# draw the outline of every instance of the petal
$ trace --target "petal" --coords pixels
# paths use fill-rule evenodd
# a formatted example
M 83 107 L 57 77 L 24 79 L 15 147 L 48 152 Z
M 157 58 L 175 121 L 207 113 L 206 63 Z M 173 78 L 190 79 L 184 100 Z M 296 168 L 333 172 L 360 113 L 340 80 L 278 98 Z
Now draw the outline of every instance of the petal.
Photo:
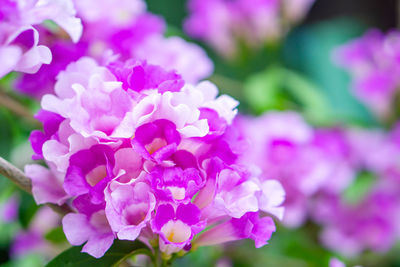
M 60 205 L 66 201 L 68 197 L 63 189 L 62 185 L 53 172 L 46 168 L 42 166 L 33 164 L 34 165 L 25 165 L 25 173 L 32 181 L 32 192 L 36 202 L 39 204 L 50 203 L 54 203 Z
M 87 216 L 83 214 L 69 213 L 62 219 L 63 230 L 66 236 L 66 237 L 71 244 L 75 246 L 80 245 L 82 244 L 88 240 L 91 233 L 91 229 L 88 226 L 89 223 L 87 219 Z

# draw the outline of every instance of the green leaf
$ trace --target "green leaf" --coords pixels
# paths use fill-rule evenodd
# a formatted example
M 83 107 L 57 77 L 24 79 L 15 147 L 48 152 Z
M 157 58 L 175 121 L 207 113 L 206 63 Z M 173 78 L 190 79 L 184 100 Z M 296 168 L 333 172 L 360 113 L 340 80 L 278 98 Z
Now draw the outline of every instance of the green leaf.
M 23 191 L 21 191 L 20 195 L 19 216 L 19 220 L 23 228 L 28 229 L 31 221 L 34 217 L 39 208 L 39 207 L 36 203 L 31 195 Z
M 359 203 L 364 199 L 374 186 L 376 183 L 376 178 L 374 174 L 369 172 L 361 172 L 354 181 L 345 191 L 343 195 L 344 200 L 348 203 L 351 204 L 355 205 Z
M 112 246 L 105 254 L 102 258 L 97 259 L 85 253 L 81 253 L 82 246 L 76 247 L 72 247 L 63 252 L 56 257 L 45 266 L 48 267 L 87 267 L 92 266 L 101 267 L 118 266 L 122 261 L 131 256 L 139 254 L 143 254 L 150 255 L 151 253 L 148 247 L 143 243 L 139 241 L 129 241 L 115 240 Z
M 285 88 L 295 100 L 301 104 L 303 109 L 304 116 L 311 122 L 315 124 L 327 124 L 331 119 L 331 109 L 329 104 L 324 96 L 316 85 L 310 81 L 304 76 L 300 74 L 287 69 L 283 69 L 284 83 Z
M 41 267 L 44 265 L 44 261 L 43 256 L 38 254 L 32 253 L 24 255 L 22 257 L 18 257 L 9 261 L 6 263 L 1 265 L 1 267 Z
M 61 226 L 60 226 L 53 229 L 46 233 L 45 238 L 47 240 L 55 244 L 58 244 L 63 243 L 67 241 L 65 235 Z
M 349 74 L 344 70 L 334 64 L 333 60 L 333 53 L 334 49 L 352 39 L 360 36 L 366 30 L 366 25 L 352 18 L 337 18 L 330 20 L 325 20 L 321 22 L 306 25 L 291 32 L 287 39 L 284 49 L 284 53 L 285 65 L 304 74 L 318 86 L 332 108 L 332 115 L 336 122 L 352 123 L 356 124 L 365 125 L 376 124 L 377 122 L 366 108 L 354 97 Z
M 251 76 L 245 81 L 244 86 L 244 94 L 246 99 L 252 110 L 259 114 L 267 110 L 276 109 L 284 109 L 284 104 L 283 102 L 285 97 L 282 94 L 282 73 L 281 68 L 275 67 L 270 67 L 264 71 Z
M 290 109 L 298 109 L 311 122 L 315 124 L 329 124 L 331 116 L 330 106 L 319 88 L 305 77 L 300 74 L 282 67 L 276 66 L 271 66 L 264 71 L 254 75 L 247 79 L 244 85 L 244 93 L 249 104 L 253 111 L 259 114 L 265 111 L 275 109 L 281 110 Z

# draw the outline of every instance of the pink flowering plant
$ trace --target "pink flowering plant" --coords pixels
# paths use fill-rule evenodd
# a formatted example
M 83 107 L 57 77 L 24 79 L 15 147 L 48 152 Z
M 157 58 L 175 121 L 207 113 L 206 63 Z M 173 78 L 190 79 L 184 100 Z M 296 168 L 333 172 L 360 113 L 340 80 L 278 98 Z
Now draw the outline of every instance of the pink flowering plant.
M 373 11 L 358 12 L 356 7 L 371 7 L 370 0 L 345 2 L 302 0 L 0 0 L 0 205 L 0 266 L 11 266 L 219 266 L 330 266 L 399 266 L 400 185 L 399 30 L 392 29 L 394 4 L 377 2 Z M 350 19 L 336 19 L 336 12 L 345 15 L 352 11 Z
M 38 204 L 49 203 L 69 205 L 74 211 L 65 215 L 62 221 L 64 233 L 72 245 L 84 244 L 82 251 L 100 259 L 116 239 L 134 241 L 139 240 L 153 250 L 161 250 L 163 260 L 167 260 L 177 253 L 185 253 L 196 247 L 217 244 L 247 238 L 254 239 L 256 248 L 266 244 L 275 230 L 275 225 L 271 216 L 280 219 L 283 213 L 282 203 L 285 195 L 282 187 L 275 181 L 264 182 L 258 175 L 257 167 L 238 161 L 245 150 L 240 148 L 240 140 L 231 125 L 236 115 L 238 102 L 227 95 L 218 95 L 218 88 L 210 82 L 204 81 L 197 84 L 188 83 L 175 71 L 168 71 L 159 66 L 136 60 L 114 61 L 106 65 L 100 65 L 93 59 L 84 57 L 66 66 L 66 70 L 59 73 L 55 87 L 55 94 L 48 94 L 43 97 L 41 103 L 42 108 L 35 117 L 43 123 L 44 131 L 33 131 L 30 138 L 36 160 L 44 160 L 49 168 L 34 164 L 25 166 L 25 173 L 32 181 L 32 192 Z

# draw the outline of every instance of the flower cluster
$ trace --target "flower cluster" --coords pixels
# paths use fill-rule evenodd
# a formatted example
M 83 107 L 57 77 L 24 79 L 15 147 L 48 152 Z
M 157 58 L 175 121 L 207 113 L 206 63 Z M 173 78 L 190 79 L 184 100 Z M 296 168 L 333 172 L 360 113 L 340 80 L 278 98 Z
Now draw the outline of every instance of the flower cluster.
M 195 83 L 211 74 L 213 70 L 213 64 L 204 51 L 197 45 L 188 43 L 179 37 L 164 37 L 165 23 L 161 18 L 146 12 L 146 5 L 142 0 L 128 1 L 120 1 L 116 6 L 112 1 L 106 0 L 99 1 L 87 0 L 76 0 L 75 4 L 77 15 L 82 21 L 84 28 L 81 40 L 76 45 L 44 27 L 39 28 L 43 37 L 41 41 L 49 47 L 53 55 L 52 64 L 42 67 L 37 74 L 26 74 L 21 76 L 16 83 L 17 90 L 23 93 L 40 99 L 44 94 L 53 92 L 57 74 L 66 68 L 68 64 L 75 61 L 84 56 L 94 57 L 100 62 L 106 64 L 116 59 L 125 60 L 132 58 L 146 60 L 149 64 L 160 65 L 169 70 L 177 70 L 187 82 Z
M 276 179 L 281 182 L 286 191 L 284 224 L 289 227 L 299 227 L 307 218 L 308 213 L 309 199 L 322 189 L 327 188 L 335 192 L 340 192 L 351 182 L 353 175 L 351 160 L 351 156 L 340 132 L 335 129 L 323 131 L 317 131 L 307 124 L 301 116 L 294 112 L 269 112 L 258 118 L 239 116 L 234 125 L 239 128 L 243 136 L 251 141 L 250 150 L 241 161 L 252 162 L 262 167 L 261 177 L 267 180 Z
M 150 245 L 157 246 L 166 254 L 190 250 L 192 246 L 211 245 L 246 238 L 255 239 L 256 248 L 266 244 L 275 228 L 271 215 L 281 218 L 283 213 L 284 192 L 278 181 L 259 179 L 258 167 L 239 161 L 247 145 L 231 125 L 236 113 L 237 101 L 226 95 L 219 96 L 216 86 L 206 81 L 195 84 L 188 83 L 177 73 L 146 62 L 134 60 L 110 62 L 106 65 L 100 65 L 93 59 L 84 57 L 66 67 L 58 76 L 54 95 L 48 94 L 43 97 L 37 117 L 43 124 L 43 131 L 33 131 L 30 138 L 35 159 L 44 159 L 50 169 L 37 165 L 26 165 L 25 172 L 32 180 L 32 190 L 37 203 L 70 203 L 77 212 L 68 214 L 63 219 L 64 232 L 72 245 L 79 245 L 87 241 L 82 250 L 100 258 L 111 245 L 115 238 L 127 240 L 140 240 Z
M 321 240 L 326 247 L 347 256 L 356 256 L 365 250 L 386 251 L 399 239 L 400 229 L 397 223 L 400 215 L 400 124 L 389 133 L 383 131 L 371 130 L 332 128 L 313 128 L 307 124 L 301 116 L 294 112 L 269 112 L 258 118 L 239 116 L 234 123 L 244 137 L 248 138 L 251 143 L 249 151 L 240 161 L 255 163 L 262 167 L 261 179 L 278 179 L 286 190 L 284 224 L 289 227 L 298 227 L 308 218 L 322 226 Z
M 348 256 L 355 256 L 367 249 L 380 252 L 389 250 L 400 237 L 398 222 L 400 214 L 400 170 L 399 166 L 400 152 L 399 133 L 400 129 L 397 125 L 390 133 L 376 130 L 363 130 L 357 129 L 349 130 L 347 134 L 356 162 L 355 168 L 359 175 L 353 184 L 341 195 L 326 191 L 320 192 L 313 205 L 313 216 L 315 221 L 323 225 L 322 240 L 327 247 Z
M 13 258 L 21 258 L 26 255 L 31 253 L 35 253 L 37 255 L 41 255 L 45 258 L 51 258 L 58 254 L 60 249 L 44 237 L 51 232 L 54 228 L 59 226 L 61 222 L 60 218 L 50 207 L 44 206 L 39 208 L 39 209 L 31 220 L 27 229 L 22 229 L 17 232 L 13 240 L 10 253 Z
M 38 71 L 42 64 L 49 64 L 53 58 L 50 49 L 46 46 L 39 44 L 39 32 L 34 26 L 42 23 L 46 20 L 52 20 L 65 30 L 75 43 L 78 41 L 82 32 L 82 25 L 80 20 L 75 16 L 76 14 L 72 0 L 34 0 L 30 1 L 18 0 L 0 0 L 0 57 L 2 60 L 0 67 L 0 78 L 12 71 L 19 71 L 29 73 L 34 73 Z
M 380 117 L 387 118 L 390 114 L 391 109 L 400 84 L 399 76 L 400 70 L 400 65 L 398 59 L 399 55 L 400 37 L 399 32 L 395 31 L 390 32 L 386 35 L 377 30 L 370 30 L 365 35 L 338 48 L 335 52 L 335 59 L 340 65 L 349 70 L 353 78 L 353 86 L 355 91 L 355 95 Z
M 196 38 L 202 39 L 207 42 L 216 50 L 221 54 L 227 57 L 233 57 L 237 52 L 239 42 L 245 43 L 251 47 L 258 47 L 269 41 L 274 41 L 282 37 L 288 29 L 287 26 L 295 23 L 301 20 L 315 0 L 236 0 L 232 1 L 228 0 L 190 0 L 188 6 L 190 14 L 185 23 L 185 27 L 188 34 Z

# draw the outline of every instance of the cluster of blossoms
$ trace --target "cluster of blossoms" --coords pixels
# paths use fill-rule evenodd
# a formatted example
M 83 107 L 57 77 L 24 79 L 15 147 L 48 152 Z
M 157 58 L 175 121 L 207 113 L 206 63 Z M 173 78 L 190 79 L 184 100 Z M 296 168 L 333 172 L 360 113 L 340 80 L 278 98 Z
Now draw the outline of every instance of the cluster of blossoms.
M 76 14 L 72 0 L 32 0 L 28 1 L 22 0 L 0 0 L 0 57 L 2 61 L 0 67 L 0 78 L 12 71 L 19 71 L 29 73 L 33 73 L 39 70 L 42 64 L 49 64 L 53 58 L 50 50 L 47 46 L 39 44 L 39 30 L 33 26 L 41 24 L 46 20 L 50 20 L 56 23 L 65 30 L 74 42 L 78 41 L 82 32 L 82 25 L 80 19 L 75 16 Z
M 20 196 L 14 192 L 13 194 L 0 204 L 0 222 L 1 226 L 14 224 L 15 227 L 10 227 L 12 233 L 13 231 L 12 243 L 10 247 L 10 256 L 13 258 L 20 258 L 28 254 L 34 253 L 42 255 L 48 258 L 53 257 L 59 253 L 59 248 L 55 246 L 45 239 L 45 235 L 52 231 L 56 227 L 60 225 L 61 220 L 58 214 L 57 214 L 47 206 L 40 207 L 31 220 L 27 228 L 19 228 L 18 221 L 18 215 L 21 204 Z
M 55 213 L 52 209 L 46 206 L 44 206 L 39 208 L 39 209 L 31 220 L 28 229 L 19 230 L 16 234 L 12 243 L 11 249 L 10 253 L 13 258 L 20 258 L 28 254 L 34 253 L 42 255 L 45 258 L 51 258 L 60 253 L 61 248 L 56 246 L 45 238 L 46 235 L 51 232 L 54 228 L 59 226 L 61 222 L 59 215 Z
M 300 227 L 308 218 L 322 226 L 321 241 L 328 248 L 347 256 L 355 256 L 368 249 L 380 252 L 385 251 L 392 247 L 399 237 L 400 229 L 397 223 L 400 218 L 400 127 L 395 127 L 389 134 L 383 131 L 335 128 L 317 129 L 310 127 L 299 114 L 292 112 L 269 112 L 258 118 L 238 117 L 234 123 L 244 137 L 251 141 L 250 150 L 240 161 L 255 163 L 262 167 L 261 179 L 278 179 L 286 191 L 284 222 L 287 227 Z M 375 179 L 365 177 L 365 173 L 373 174 Z
M 43 26 L 38 29 L 41 34 L 41 40 L 51 51 L 53 55 L 52 64 L 43 66 L 36 74 L 24 74 L 16 81 L 16 89 L 23 93 L 40 99 L 44 94 L 53 92 L 57 74 L 66 68 L 68 64 L 77 60 L 83 56 L 95 57 L 100 63 L 108 64 L 111 60 L 119 59 L 124 61 L 131 58 L 145 60 L 150 64 L 159 65 L 168 70 L 177 70 L 187 82 L 196 83 L 210 75 L 213 70 L 213 63 L 199 46 L 187 42 L 179 37 L 164 37 L 165 23 L 161 18 L 147 12 L 145 3 L 141 0 L 129 0 L 119 1 L 118 5 L 108 0 L 95 1 L 91 0 L 75 0 L 75 6 L 78 16 L 82 22 L 84 29 L 82 36 L 79 42 L 75 44 L 64 38 L 60 33 Z
M 54 95 L 48 94 L 43 97 L 37 117 L 43 124 L 43 131 L 33 131 L 30 138 L 35 159 L 43 159 L 49 168 L 38 165 L 26 165 L 25 174 L 32 179 L 32 192 L 37 203 L 69 204 L 77 211 L 63 217 L 63 229 L 71 245 L 86 243 L 82 250 L 96 257 L 101 257 L 112 244 L 115 238 L 127 240 L 140 240 L 150 245 L 157 246 L 166 254 L 190 250 L 192 246 L 212 245 L 245 238 L 255 239 L 256 248 L 266 244 L 275 228 L 271 215 L 281 219 L 283 211 L 284 192 L 278 181 L 259 178 L 258 167 L 239 161 L 248 146 L 231 125 L 236 113 L 237 101 L 225 95 L 219 96 L 216 86 L 206 81 L 195 84 L 188 83 L 177 72 L 165 70 L 161 67 L 137 60 L 115 61 L 102 65 L 90 58 L 84 57 L 70 64 L 58 75 Z
M 244 137 L 251 141 L 250 152 L 240 160 L 247 162 L 252 162 L 262 167 L 261 177 L 267 180 L 276 179 L 281 182 L 286 191 L 284 224 L 289 227 L 299 227 L 307 220 L 309 199 L 320 190 L 327 188 L 335 192 L 341 192 L 351 182 L 353 175 L 351 159 L 347 149 L 341 139 L 341 134 L 339 130 L 334 129 L 323 131 L 317 131 L 307 124 L 301 116 L 294 112 L 269 112 L 258 118 L 240 116 L 234 123 Z
M 350 191 L 355 186 L 350 186 L 346 193 L 341 195 L 324 191 L 320 192 L 313 206 L 313 217 L 315 221 L 323 225 L 322 240 L 327 247 L 348 256 L 355 256 L 367 249 L 379 252 L 384 252 L 391 248 L 399 238 L 400 230 L 398 223 L 400 216 L 400 128 L 398 124 L 391 132 L 387 133 L 381 130 L 372 130 L 350 129 L 347 133 L 347 138 L 356 161 L 355 170 L 360 174 L 355 183 L 359 189 L 354 192 Z
M 384 34 L 377 30 L 370 30 L 365 35 L 338 48 L 335 52 L 335 60 L 350 72 L 353 78 L 353 86 L 356 96 L 380 117 L 387 118 L 390 114 L 400 87 L 400 79 L 398 78 L 400 73 L 399 53 L 400 41 L 400 35 L 398 31 L 394 31 Z
M 238 47 L 242 42 L 253 48 L 257 48 L 263 45 L 264 43 L 278 40 L 286 33 L 289 25 L 295 24 L 302 19 L 314 2 L 314 0 L 211 0 L 190 0 L 188 4 L 189 12 L 189 16 L 185 23 L 186 32 L 193 37 L 204 40 L 208 43 L 217 51 L 221 54 L 227 57 L 233 57 L 237 52 Z

